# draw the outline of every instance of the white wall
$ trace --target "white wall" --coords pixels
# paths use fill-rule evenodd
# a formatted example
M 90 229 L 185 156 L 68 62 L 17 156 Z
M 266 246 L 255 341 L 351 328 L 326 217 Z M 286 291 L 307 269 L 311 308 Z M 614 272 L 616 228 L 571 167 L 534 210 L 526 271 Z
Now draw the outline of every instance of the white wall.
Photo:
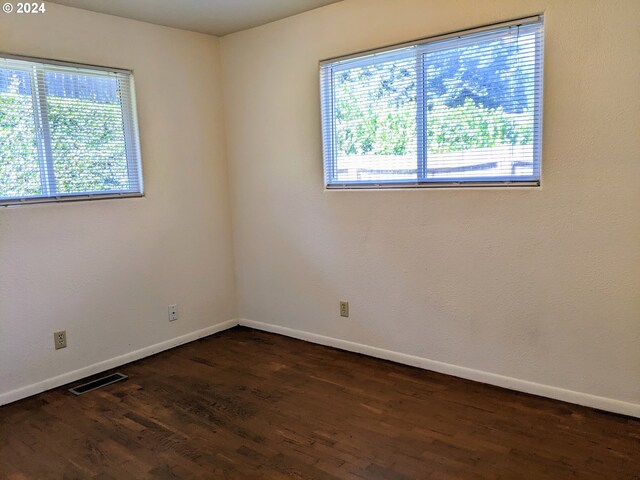
M 487 381 L 640 415 L 640 220 L 638 216 L 640 160 L 640 2 L 580 0 L 387 0 L 348 0 L 221 39 L 48 4 L 46 15 L 0 15 L 0 51 L 133 69 L 135 74 L 146 190 L 146 198 L 0 208 L 0 404 L 213 331 L 236 316 L 233 253 L 235 249 L 239 313 L 255 325 Z M 323 192 L 317 67 L 320 59 L 544 11 L 546 22 L 543 188 L 536 189 Z M 53 351 L 52 331 L 66 328 L 70 347 Z M 166 306 L 179 303 L 181 320 L 168 324 Z M 338 299 L 351 301 L 351 319 L 338 317 Z M 223 137 L 223 99 L 225 103 L 228 152 Z M 225 155 L 230 165 L 231 209 Z
M 211 331 L 216 324 L 235 318 L 235 296 L 227 170 L 225 160 L 220 88 L 219 43 L 217 38 L 49 4 L 45 14 L 0 14 L 0 51 L 25 55 L 133 69 L 136 83 L 142 156 L 146 194 L 143 198 L 26 206 L 0 210 L 0 404 L 88 373 L 84 368 L 102 361 L 97 370 L 110 366 L 109 359 L 123 355 L 121 362 Z M 66 329 L 69 347 L 54 352 L 52 331 Z M 167 319 L 167 305 L 178 303 L 180 319 L 170 324 Z M 161 347 L 144 348 L 161 342 Z
M 362 344 L 460 367 L 452 371 L 498 383 L 503 376 L 527 381 L 504 384 L 640 415 L 640 150 L 640 3 L 636 0 L 486 0 L 346 0 L 340 3 L 222 38 L 224 89 L 240 317 L 269 324 L 261 327 L 352 348 Z M 317 61 L 328 57 L 545 12 L 545 51 L 543 181 L 542 188 L 323 192 Z M 338 299 L 351 301 L 351 319 L 338 317 Z M 536 384 L 566 389 L 555 391 Z

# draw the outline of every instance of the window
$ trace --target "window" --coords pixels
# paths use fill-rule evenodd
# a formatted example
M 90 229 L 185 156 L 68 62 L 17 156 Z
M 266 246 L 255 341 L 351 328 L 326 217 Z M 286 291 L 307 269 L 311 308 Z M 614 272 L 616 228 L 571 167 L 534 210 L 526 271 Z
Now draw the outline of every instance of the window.
M 321 62 L 321 97 L 325 183 L 328 188 L 356 188 L 449 186 L 540 185 L 543 24 L 541 16 L 470 31 L 442 36 L 402 46 Z
M 142 195 L 143 190 L 132 78 L 131 72 L 55 62 L 0 56 L 0 205 L 7 205 L 48 201 L 73 200 Z

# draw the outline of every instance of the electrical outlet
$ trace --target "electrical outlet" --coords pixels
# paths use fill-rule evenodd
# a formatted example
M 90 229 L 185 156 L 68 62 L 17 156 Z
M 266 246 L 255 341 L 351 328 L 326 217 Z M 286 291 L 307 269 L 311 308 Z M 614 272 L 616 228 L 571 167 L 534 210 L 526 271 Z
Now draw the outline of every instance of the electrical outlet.
M 57 331 L 59 332 L 54 332 L 54 346 L 56 350 L 59 349 L 66 348 L 67 344 L 66 331 Z
M 170 305 L 168 308 L 168 313 L 169 321 L 174 321 L 178 320 L 178 317 L 177 306 L 175 303 L 174 305 Z
M 340 316 L 345 317 L 349 317 L 349 302 L 345 301 L 340 301 Z

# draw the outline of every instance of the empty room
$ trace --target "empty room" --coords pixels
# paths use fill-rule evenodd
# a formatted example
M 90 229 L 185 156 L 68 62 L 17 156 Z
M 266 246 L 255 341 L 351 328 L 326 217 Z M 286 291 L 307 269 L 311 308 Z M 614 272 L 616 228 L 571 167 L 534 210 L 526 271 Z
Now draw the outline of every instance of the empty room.
M 0 15 L 0 480 L 99 479 L 495 480 L 640 479 L 640 0 L 60 0 L 49 2 L 2 1 Z

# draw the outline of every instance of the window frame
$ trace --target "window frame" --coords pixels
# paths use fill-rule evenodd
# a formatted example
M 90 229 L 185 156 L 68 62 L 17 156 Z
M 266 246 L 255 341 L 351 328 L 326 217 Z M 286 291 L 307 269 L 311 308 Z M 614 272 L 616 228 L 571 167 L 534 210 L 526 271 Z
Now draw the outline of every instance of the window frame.
M 17 55 L 0 51 L 0 59 L 13 60 L 32 63 L 28 64 L 12 66 L 15 70 L 29 72 L 35 132 L 40 170 L 40 183 L 43 193 L 37 196 L 17 197 L 0 197 L 0 208 L 31 204 L 68 202 L 107 199 L 144 197 L 143 169 L 139 135 L 138 119 L 133 70 L 21 55 Z M 54 160 L 51 150 L 51 136 L 48 123 L 41 120 L 48 117 L 48 107 L 44 90 L 44 73 L 43 66 L 55 71 L 58 66 L 61 72 L 69 74 L 69 69 L 75 69 L 79 75 L 96 75 L 97 71 L 127 76 L 128 81 L 119 81 L 119 87 L 125 90 L 121 98 L 121 104 L 123 127 L 123 135 L 129 184 L 136 187 L 129 190 L 112 190 L 60 193 L 55 183 Z M 128 98 L 128 105 L 123 102 L 122 98 Z
M 323 160 L 324 186 L 325 191 L 396 189 L 413 189 L 491 187 L 540 187 L 542 180 L 542 128 L 544 68 L 544 14 L 530 16 L 418 39 L 410 41 L 323 60 L 319 61 L 320 75 L 320 96 Z M 515 180 L 511 177 L 497 177 L 472 180 L 427 179 L 427 167 L 428 161 L 426 152 L 427 118 L 425 82 L 425 57 L 432 46 L 440 42 L 457 38 L 466 40 L 478 34 L 540 23 L 541 29 L 535 41 L 535 60 L 534 89 L 538 96 L 535 100 L 538 106 L 533 108 L 533 144 L 534 174 L 531 179 Z M 337 72 L 377 63 L 378 55 L 396 52 L 400 55 L 407 50 L 406 56 L 416 56 L 416 93 L 417 179 L 408 181 L 396 180 L 382 180 L 367 182 L 343 182 L 331 181 L 335 176 L 337 157 L 335 104 L 334 77 Z M 330 117 L 326 118 L 325 104 L 330 107 Z

